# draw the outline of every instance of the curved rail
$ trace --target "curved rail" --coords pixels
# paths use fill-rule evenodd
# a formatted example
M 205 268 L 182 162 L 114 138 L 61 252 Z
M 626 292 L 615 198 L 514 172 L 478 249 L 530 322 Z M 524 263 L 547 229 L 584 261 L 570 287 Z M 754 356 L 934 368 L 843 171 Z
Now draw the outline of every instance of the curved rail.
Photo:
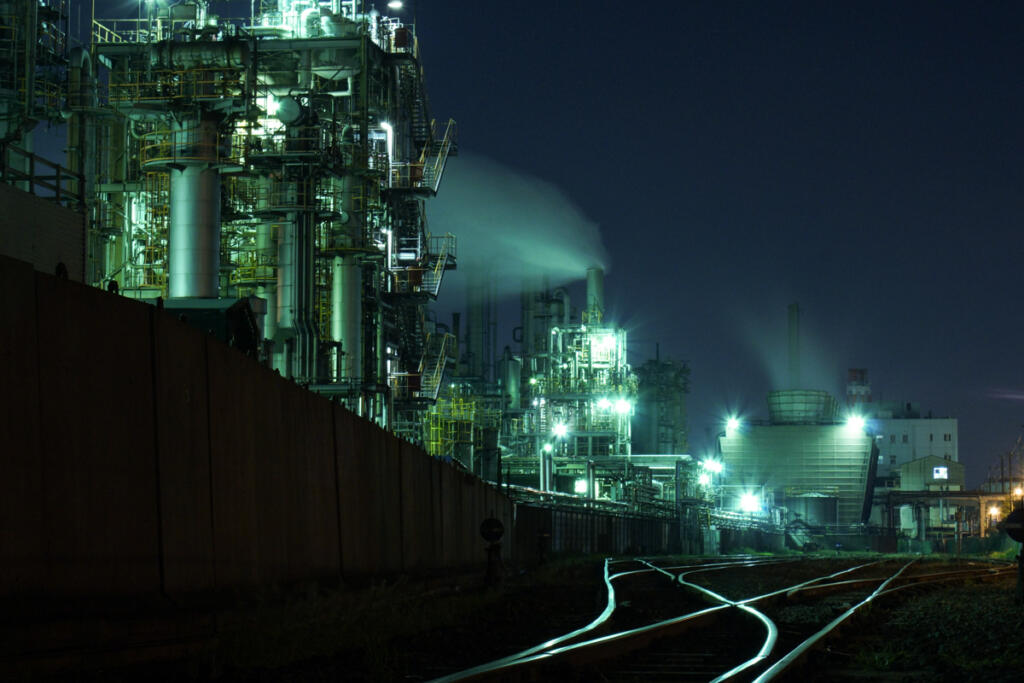
M 794 561 L 787 559 L 747 557 L 708 563 L 662 567 L 640 558 L 630 561 L 644 564 L 643 568 L 612 572 L 612 565 L 621 561 L 606 559 L 604 565 L 604 581 L 608 595 L 604 610 L 587 625 L 514 654 L 436 679 L 437 682 L 462 681 L 502 676 L 568 660 L 576 665 L 608 659 L 649 647 L 656 640 L 673 635 L 701 620 L 734 609 L 760 620 L 765 632 L 764 639 L 756 654 L 712 679 L 717 683 L 741 677 L 750 680 L 751 670 L 767 663 L 779 642 L 779 630 L 774 621 L 755 604 L 780 598 L 789 599 L 797 595 L 810 595 L 816 592 L 875 586 L 871 593 L 777 659 L 753 680 L 770 681 L 798 661 L 840 625 L 878 597 L 910 587 L 931 584 L 973 576 L 996 576 L 1015 567 L 968 569 L 906 577 L 905 573 L 917 560 L 907 562 L 888 575 L 840 580 L 835 579 L 882 564 L 881 560 L 855 565 L 755 596 L 735 600 L 690 580 L 695 575 L 727 569 L 762 566 Z M 661 574 L 719 604 L 652 623 L 584 640 L 579 638 L 607 623 L 616 610 L 615 580 L 651 573 Z M 899 586 L 892 585 L 899 580 L 907 582 Z

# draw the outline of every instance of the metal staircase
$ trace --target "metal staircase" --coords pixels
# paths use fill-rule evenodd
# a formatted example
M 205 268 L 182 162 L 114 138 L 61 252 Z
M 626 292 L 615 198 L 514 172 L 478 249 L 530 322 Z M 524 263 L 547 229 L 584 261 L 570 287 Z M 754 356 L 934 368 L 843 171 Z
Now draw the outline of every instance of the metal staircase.
M 436 400 L 439 392 L 445 368 L 447 364 L 448 348 L 449 344 L 454 342 L 454 336 L 447 333 L 428 333 L 422 361 L 420 365 L 421 379 L 419 397 Z
M 424 272 L 420 289 L 434 297 L 438 294 L 445 270 L 455 267 L 455 235 L 447 234 L 442 237 L 430 237 L 431 246 L 433 247 L 436 239 L 439 245 L 433 265 Z
M 421 157 L 423 168 L 421 187 L 430 190 L 433 194 L 437 193 L 448 157 L 455 154 L 457 150 L 456 136 L 457 128 L 454 119 L 448 119 L 443 136 L 439 139 L 432 135 L 430 143 L 424 147 Z M 433 121 L 430 127 L 434 128 Z

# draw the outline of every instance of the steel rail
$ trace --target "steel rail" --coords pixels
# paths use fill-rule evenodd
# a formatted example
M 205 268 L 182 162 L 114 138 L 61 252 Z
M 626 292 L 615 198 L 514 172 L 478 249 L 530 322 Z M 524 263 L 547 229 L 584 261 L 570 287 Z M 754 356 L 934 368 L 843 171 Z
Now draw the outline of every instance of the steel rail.
M 730 679 L 767 659 L 776 644 L 778 631 L 777 627 L 769 617 L 758 610 L 756 613 L 761 620 L 769 625 L 764 644 L 755 656 L 715 678 L 711 683 L 719 683 Z M 735 605 L 741 609 L 747 609 L 747 603 L 757 602 L 784 594 L 788 596 L 795 592 L 824 580 L 862 569 L 879 563 L 874 562 L 852 567 L 823 576 L 808 580 L 794 586 L 774 591 L 758 596 L 737 601 Z
M 806 639 L 754 679 L 754 683 L 762 683 L 772 680 L 801 657 L 817 643 L 861 608 L 883 593 L 888 585 L 895 580 L 908 568 L 918 560 L 916 558 L 905 564 L 893 574 L 882 582 L 868 597 L 846 610 L 824 627 Z
M 606 558 L 604 565 L 604 581 L 607 592 L 607 599 L 605 607 L 599 615 L 587 625 L 523 651 L 458 672 L 434 679 L 434 683 L 448 683 L 452 681 L 469 680 L 478 675 L 488 673 L 568 641 L 594 629 L 604 623 L 610 618 L 616 607 L 615 592 L 612 580 L 620 574 L 612 576 L 609 571 L 610 558 Z
M 652 642 L 681 628 L 688 628 L 696 620 L 724 613 L 731 608 L 736 608 L 761 621 L 767 632 L 765 640 L 756 655 L 719 676 L 714 681 L 728 680 L 766 660 L 778 641 L 778 628 L 770 618 L 752 605 L 760 601 L 812 587 L 821 582 L 875 565 L 882 561 L 864 563 L 756 596 L 733 600 L 700 585 L 687 581 L 685 577 L 699 573 L 739 567 L 753 567 L 785 563 L 795 560 L 763 559 L 746 557 L 738 560 L 702 564 L 661 567 L 640 558 L 634 560 L 648 567 L 611 573 L 611 564 L 626 561 L 605 559 L 604 572 L 608 599 L 602 613 L 587 625 L 517 653 L 435 679 L 433 683 L 446 683 L 453 681 L 479 680 L 493 676 L 512 675 L 514 670 L 551 663 L 569 656 L 580 658 L 576 662 L 601 660 L 646 647 Z M 717 605 L 642 626 L 574 643 L 569 642 L 607 622 L 615 611 L 616 605 L 613 581 L 626 577 L 653 572 L 660 573 L 716 601 Z
M 644 560 L 615 560 L 606 557 L 604 567 L 604 577 L 607 593 L 606 607 L 596 618 L 586 625 L 527 649 L 477 666 L 434 679 L 430 683 L 450 683 L 454 681 L 466 681 L 516 665 L 538 660 L 543 657 L 572 651 L 576 646 L 559 648 L 555 648 L 599 627 L 609 620 L 617 607 L 613 581 L 623 577 L 655 571 L 666 574 L 674 581 L 677 576 Z M 630 634 L 635 636 L 657 627 L 680 623 L 694 616 L 715 611 L 719 608 L 713 608 L 611 635 L 613 642 L 619 640 L 618 636 Z M 694 565 L 684 565 L 678 568 L 726 568 L 745 565 L 751 562 L 751 558 L 744 557 L 736 561 L 727 561 Z M 628 570 L 612 574 L 610 570 L 611 563 L 638 562 L 647 564 L 649 568 Z M 602 637 L 578 645 L 591 644 L 601 642 Z M 774 563 L 770 557 L 760 564 Z

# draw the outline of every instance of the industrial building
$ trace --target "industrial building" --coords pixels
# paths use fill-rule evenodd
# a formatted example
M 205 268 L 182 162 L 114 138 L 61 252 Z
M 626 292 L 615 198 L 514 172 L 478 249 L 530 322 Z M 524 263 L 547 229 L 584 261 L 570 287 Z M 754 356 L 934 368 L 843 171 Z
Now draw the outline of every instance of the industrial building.
M 784 522 L 800 521 L 815 527 L 842 525 L 846 527 L 866 522 L 870 510 L 874 440 L 865 433 L 863 422 L 841 419 L 837 412 L 837 402 L 827 392 L 806 390 L 773 391 L 769 397 L 769 420 L 764 423 L 746 423 L 727 431 L 719 440 L 723 465 L 729 474 L 724 507 L 738 510 L 743 509 L 744 496 L 756 496 L 758 509 L 780 508 Z
M 567 288 L 538 279 L 523 285 L 521 337 L 509 341 L 499 359 L 492 290 L 485 280 L 473 283 L 465 317 L 441 324 L 431 310 L 448 272 L 457 266 L 456 235 L 428 229 L 426 201 L 440 191 L 446 163 L 457 151 L 455 121 L 435 119 L 430 111 L 416 26 L 359 0 L 281 0 L 251 4 L 245 17 L 219 16 L 207 0 L 140 4 L 125 16 L 91 17 L 85 37 L 70 37 L 71 17 L 63 0 L 9 0 L 3 13 L 11 29 L 0 39 L 0 57 L 11 80 L 1 87 L 4 180 L 21 190 L 48 197 L 83 217 L 47 243 L 48 226 L 32 233 L 33 243 L 10 239 L 5 251 L 50 272 L 58 261 L 72 279 L 162 308 L 228 342 L 282 375 L 487 480 L 635 505 L 650 505 L 677 489 L 676 461 L 684 461 L 686 365 L 657 360 L 645 367 L 640 440 L 655 459 L 645 464 L 631 458 L 640 384 L 627 359 L 627 332 L 604 317 L 604 274 L 597 264 L 586 272 L 586 302 L 574 309 Z M 33 152 L 40 121 L 66 128 L 66 165 L 51 163 Z
M 842 526 L 847 528 L 868 522 L 878 452 L 875 441 L 865 430 L 865 420 L 851 413 L 841 414 L 837 400 L 826 391 L 800 388 L 800 310 L 796 303 L 788 308 L 789 388 L 771 392 L 768 397 L 769 419 L 763 422 L 748 420 L 737 422 L 720 435 L 718 443 L 723 466 L 728 473 L 729 487 L 723 491 L 724 508 L 748 512 L 776 512 L 780 524 L 800 523 L 814 527 Z
M 867 368 L 851 368 L 848 372 L 847 395 L 847 409 L 867 419 L 869 431 L 874 435 L 879 450 L 876 474 L 879 486 L 895 486 L 901 467 L 917 459 L 934 456 L 953 462 L 959 462 L 958 437 L 958 422 L 956 418 L 934 416 L 929 412 L 922 411 L 918 403 L 899 401 L 874 401 Z
M 218 17 L 205 0 L 191 0 L 170 6 L 147 2 L 129 17 L 93 18 L 86 47 L 69 47 L 67 6 L 58 0 L 8 2 L 9 14 L 19 27 L 1 47 L 7 73 L 26 74 L 3 91 L 6 166 L 24 177 L 23 189 L 48 188 L 32 149 L 32 127 L 40 120 L 67 121 L 67 168 L 55 187 L 58 200 L 86 213 L 85 282 L 126 296 L 159 304 L 257 355 L 284 376 L 338 400 L 360 414 L 390 428 L 400 412 L 423 412 L 439 389 L 450 337 L 435 332 L 426 311 L 456 259 L 455 236 L 428 232 L 424 201 L 438 191 L 448 157 L 456 152 L 454 121 L 435 121 L 428 107 L 419 47 L 413 27 L 353 0 L 260 2 L 243 18 Z

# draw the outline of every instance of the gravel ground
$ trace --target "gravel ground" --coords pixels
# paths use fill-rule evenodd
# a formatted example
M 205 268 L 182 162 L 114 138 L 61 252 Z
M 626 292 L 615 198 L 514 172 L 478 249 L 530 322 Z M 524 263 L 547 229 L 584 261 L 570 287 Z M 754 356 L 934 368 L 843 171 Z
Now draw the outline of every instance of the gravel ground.
M 903 598 L 897 603 L 883 603 L 863 619 L 847 628 L 831 646 L 829 654 L 818 657 L 813 666 L 803 669 L 821 671 L 820 677 L 803 676 L 803 680 L 973 681 L 1018 681 L 1024 679 L 1024 607 L 1015 601 L 1016 577 L 1009 576 L 990 583 L 970 582 L 937 590 L 922 591 Z

